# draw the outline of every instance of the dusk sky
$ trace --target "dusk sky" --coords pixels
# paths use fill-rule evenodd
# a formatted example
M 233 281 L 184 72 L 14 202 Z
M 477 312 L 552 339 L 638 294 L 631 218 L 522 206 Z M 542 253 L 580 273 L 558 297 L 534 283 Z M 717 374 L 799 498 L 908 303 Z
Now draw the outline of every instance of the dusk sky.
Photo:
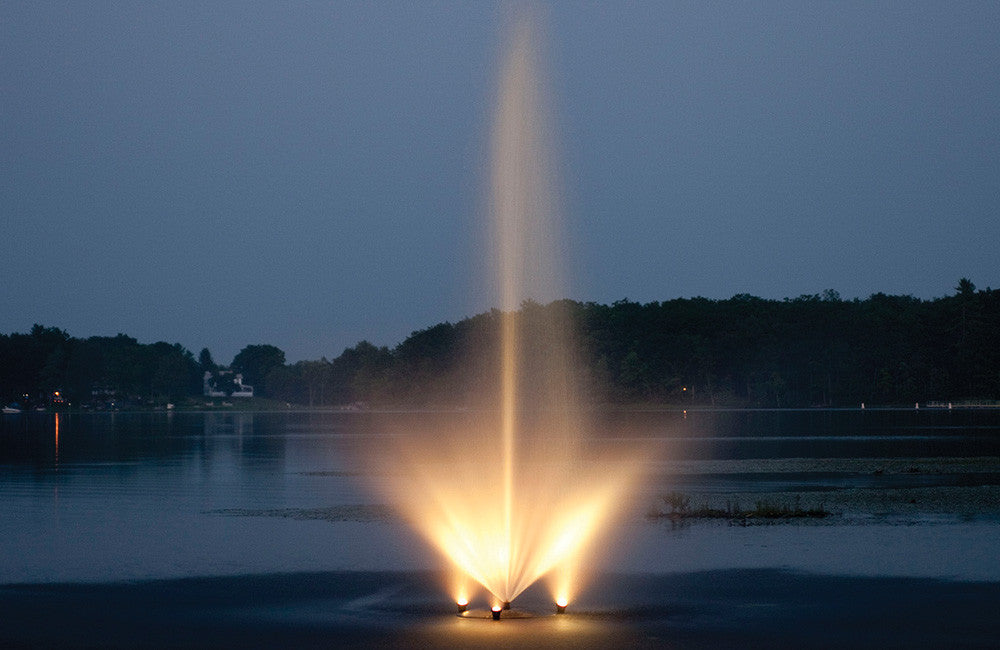
M 94 2 L 7 2 L 0 5 L 0 218 L 2 231 L 0 332 L 27 331 L 35 323 L 61 327 L 78 337 L 126 333 L 144 342 L 179 342 L 196 354 L 204 346 L 223 364 L 247 344 L 268 343 L 285 350 L 289 361 L 335 357 L 361 339 L 393 347 L 413 331 L 494 307 L 483 290 L 490 123 L 509 6 L 482 2 Z M 565 2 L 541 5 L 541 46 L 552 115 L 571 299 L 607 303 L 624 298 L 643 302 L 695 296 L 724 299 L 740 292 L 778 299 L 834 289 L 847 299 L 881 292 L 930 298 L 949 294 L 963 275 L 982 288 L 1000 286 L 1000 3 L 996 2 Z

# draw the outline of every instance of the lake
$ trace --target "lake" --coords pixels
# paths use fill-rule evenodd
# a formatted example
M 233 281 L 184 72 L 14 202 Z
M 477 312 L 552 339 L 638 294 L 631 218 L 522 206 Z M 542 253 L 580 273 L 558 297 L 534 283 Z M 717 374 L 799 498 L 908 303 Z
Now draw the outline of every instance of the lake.
M 424 427 L 462 414 L 297 412 L 277 413 L 158 412 L 154 413 L 31 413 L 2 416 L 0 434 L 0 583 L 103 582 L 140 579 L 324 571 L 425 570 L 439 566 L 433 554 L 365 488 L 355 452 L 378 443 L 388 431 Z M 721 521 L 678 527 L 644 516 L 651 503 L 667 490 L 678 489 L 697 495 L 766 492 L 837 494 L 860 490 L 915 490 L 922 500 L 927 490 L 978 490 L 990 500 L 1000 482 L 995 458 L 1000 457 L 1000 411 L 994 410 L 752 410 L 607 412 L 594 415 L 592 458 L 598 463 L 603 449 L 637 440 L 654 442 L 661 453 L 648 458 L 650 477 L 605 558 L 608 570 L 630 573 L 663 573 L 730 568 L 789 568 L 831 574 L 946 577 L 970 580 L 1000 580 L 994 552 L 999 529 L 989 503 L 969 516 L 953 516 L 946 507 L 896 516 L 870 512 L 847 512 L 832 523 L 737 527 Z M 899 472 L 888 461 L 902 461 Z

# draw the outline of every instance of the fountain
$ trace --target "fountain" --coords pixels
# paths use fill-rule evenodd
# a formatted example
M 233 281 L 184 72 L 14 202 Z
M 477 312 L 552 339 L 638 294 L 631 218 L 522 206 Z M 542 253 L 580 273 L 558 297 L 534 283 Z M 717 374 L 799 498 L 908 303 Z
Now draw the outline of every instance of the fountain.
M 461 615 L 469 615 L 469 600 L 485 590 L 492 618 L 498 620 L 512 601 L 537 580 L 546 580 L 558 613 L 564 613 L 593 566 L 595 540 L 621 510 L 637 475 L 635 458 L 604 451 L 598 460 L 587 446 L 587 423 L 580 396 L 586 386 L 576 359 L 572 324 L 567 303 L 538 304 L 537 296 L 560 295 L 552 174 L 536 72 L 531 25 L 523 20 L 517 26 L 502 70 L 492 139 L 491 218 L 496 270 L 495 294 L 502 309 L 493 312 L 496 336 L 495 355 L 476 366 L 475 391 L 482 406 L 426 430 L 399 432 L 379 453 L 378 487 L 390 502 L 444 556 L 452 570 L 450 587 Z

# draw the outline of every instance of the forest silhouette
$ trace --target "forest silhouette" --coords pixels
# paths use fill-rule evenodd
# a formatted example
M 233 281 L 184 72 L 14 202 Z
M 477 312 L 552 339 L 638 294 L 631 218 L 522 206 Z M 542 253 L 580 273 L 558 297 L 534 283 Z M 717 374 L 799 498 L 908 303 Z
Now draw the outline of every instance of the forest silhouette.
M 550 309 L 566 310 L 575 328 L 573 345 L 580 360 L 581 385 L 590 386 L 586 399 L 590 404 L 633 405 L 788 407 L 883 405 L 907 405 L 927 401 L 997 400 L 1000 388 L 1000 291 L 978 289 L 963 277 L 952 296 L 923 300 L 911 296 L 877 293 L 865 299 L 842 300 L 835 290 L 781 301 L 742 294 L 718 301 L 701 297 L 644 303 L 621 300 L 608 305 L 561 300 L 545 305 L 525 301 L 515 315 L 522 320 L 530 355 L 546 355 L 544 326 Z M 493 310 L 452 323 L 445 322 L 416 331 L 392 349 L 362 341 L 334 358 L 285 364 L 283 351 L 272 345 L 247 345 L 229 367 L 256 388 L 256 396 L 311 407 L 475 407 L 472 387 L 486 374 L 495 355 L 501 312 Z M 128 336 L 75 338 L 59 328 L 35 325 L 30 332 L 0 335 L 0 400 L 48 406 L 55 391 L 77 405 L 115 400 L 119 405 L 146 406 L 194 399 L 202 394 L 204 372 L 226 376 L 205 348 L 198 357 L 178 343 L 143 344 Z

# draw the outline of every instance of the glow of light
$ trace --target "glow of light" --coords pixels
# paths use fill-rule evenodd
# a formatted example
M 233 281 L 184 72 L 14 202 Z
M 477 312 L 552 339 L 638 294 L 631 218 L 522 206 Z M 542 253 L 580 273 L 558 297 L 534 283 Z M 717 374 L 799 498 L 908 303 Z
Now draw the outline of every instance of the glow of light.
M 469 602 L 468 598 L 462 597 L 458 597 L 456 600 L 456 604 L 461 607 L 466 607 L 469 603 Z
M 555 279 L 556 235 L 548 231 L 556 193 L 551 186 L 546 135 L 540 109 L 544 104 L 535 83 L 535 62 L 528 24 L 521 24 L 503 69 L 492 141 L 491 213 L 498 275 L 497 286 L 500 311 L 496 312 L 496 356 L 482 362 L 483 372 L 471 374 L 481 382 L 464 380 L 463 389 L 484 408 L 469 411 L 454 428 L 405 429 L 364 451 L 371 453 L 373 485 L 448 562 L 456 575 L 482 585 L 498 603 L 509 602 L 545 575 L 557 583 L 556 591 L 569 599 L 594 565 L 590 548 L 624 504 L 643 464 L 635 453 L 585 452 L 586 412 L 578 398 L 584 388 L 575 356 L 571 315 L 554 307 L 533 307 L 537 321 L 527 325 L 526 307 L 517 312 L 522 301 L 546 295 L 566 295 Z
M 571 419 L 543 432 L 519 429 L 510 508 L 503 501 L 506 467 L 502 457 L 504 443 L 497 421 L 478 422 L 479 415 L 470 415 L 469 427 L 453 433 L 447 430 L 410 431 L 391 438 L 379 448 L 373 462 L 385 464 L 376 485 L 390 504 L 445 557 L 453 569 L 450 591 L 458 604 L 470 597 L 467 585 L 470 578 L 488 591 L 496 602 L 511 602 L 531 584 L 548 575 L 554 582 L 554 593 L 570 599 L 594 565 L 591 549 L 622 503 L 626 503 L 641 463 L 628 454 L 616 459 L 605 451 L 599 462 L 585 456 L 579 434 Z
M 565 608 L 568 604 L 568 598 L 564 596 L 558 596 L 555 602 L 556 602 L 557 606 Z
M 491 607 L 491 611 L 495 612 L 499 612 L 502 611 L 502 605 L 496 604 Z

